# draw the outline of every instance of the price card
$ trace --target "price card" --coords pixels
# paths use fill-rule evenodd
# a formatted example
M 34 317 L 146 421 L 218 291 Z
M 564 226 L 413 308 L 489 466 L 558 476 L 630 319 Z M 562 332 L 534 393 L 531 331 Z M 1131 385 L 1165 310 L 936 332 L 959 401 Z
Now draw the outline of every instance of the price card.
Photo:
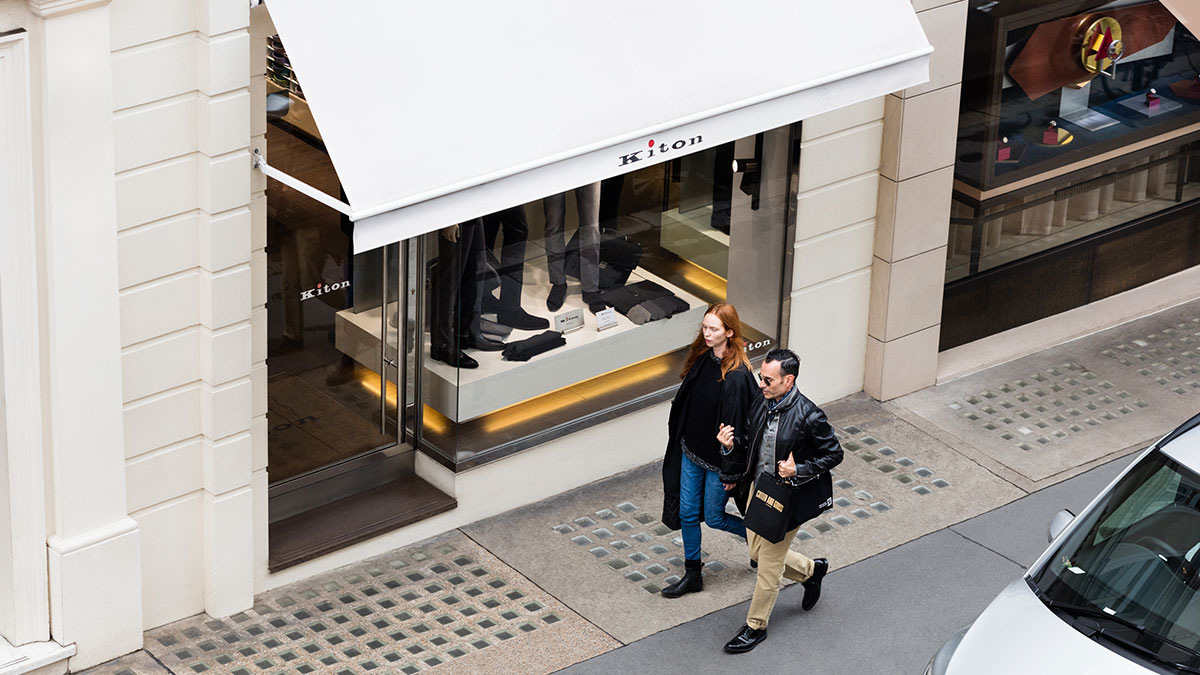
M 565 312 L 554 317 L 555 325 L 555 330 L 564 334 L 572 332 L 583 328 L 584 324 L 584 310 L 581 308 Z
M 612 308 L 608 308 L 601 311 L 596 314 L 596 327 L 597 331 L 601 331 L 617 326 L 616 311 Z

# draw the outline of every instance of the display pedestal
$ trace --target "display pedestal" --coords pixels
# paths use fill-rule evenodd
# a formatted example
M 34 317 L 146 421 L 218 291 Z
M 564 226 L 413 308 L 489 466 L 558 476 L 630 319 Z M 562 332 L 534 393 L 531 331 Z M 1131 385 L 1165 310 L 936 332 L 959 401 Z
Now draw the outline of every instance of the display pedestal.
M 424 364 L 422 401 L 452 421 L 463 422 L 643 361 L 689 344 L 696 335 L 708 304 L 639 267 L 628 280 L 630 284 L 649 279 L 686 301 L 691 308 L 668 319 L 637 325 L 618 313 L 615 326 L 601 332 L 596 330 L 596 318 L 583 303 L 578 283 L 570 280 L 565 304 L 554 314 L 545 310 L 545 297 L 549 285 L 546 271 L 539 267 L 526 267 L 522 306 L 529 312 L 553 320 L 553 315 L 580 308 L 585 309 L 585 327 L 565 336 L 567 344 L 523 362 L 504 361 L 501 352 L 467 351 L 480 365 L 475 369 L 459 369 L 431 358 L 426 333 L 421 333 Z M 356 313 L 346 310 L 337 313 L 335 331 L 337 348 L 369 368 L 378 369 L 379 357 L 380 309 Z M 513 330 L 508 342 L 538 335 L 541 331 Z M 577 387 L 580 398 L 607 393 L 601 387 L 591 388 Z M 389 352 L 394 348 L 393 330 L 389 329 Z M 393 303 L 388 312 L 396 311 Z

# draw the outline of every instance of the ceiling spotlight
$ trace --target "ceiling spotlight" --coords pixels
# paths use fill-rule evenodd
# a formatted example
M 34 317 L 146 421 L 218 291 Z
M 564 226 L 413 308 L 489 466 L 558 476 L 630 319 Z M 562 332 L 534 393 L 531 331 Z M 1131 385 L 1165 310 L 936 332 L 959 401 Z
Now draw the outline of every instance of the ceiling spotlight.
M 759 163 L 757 159 L 751 158 L 747 158 L 743 159 L 735 159 L 732 163 L 732 171 L 735 173 L 744 172 L 751 173 L 759 171 Z

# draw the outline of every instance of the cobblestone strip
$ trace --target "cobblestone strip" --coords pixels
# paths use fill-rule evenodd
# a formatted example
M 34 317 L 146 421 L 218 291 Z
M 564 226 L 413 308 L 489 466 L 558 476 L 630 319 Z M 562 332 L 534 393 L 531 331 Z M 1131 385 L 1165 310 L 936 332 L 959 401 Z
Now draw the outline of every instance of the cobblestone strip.
M 340 675 L 374 671 L 413 674 L 496 648 L 513 638 L 570 624 L 569 630 L 577 630 L 585 621 L 457 532 L 258 596 L 254 608 L 221 621 L 202 614 L 152 631 L 146 634 L 145 648 L 176 673 L 218 672 L 245 675 L 265 673 L 332 673 Z M 560 665 L 565 665 L 603 650 L 582 649 L 580 656 Z

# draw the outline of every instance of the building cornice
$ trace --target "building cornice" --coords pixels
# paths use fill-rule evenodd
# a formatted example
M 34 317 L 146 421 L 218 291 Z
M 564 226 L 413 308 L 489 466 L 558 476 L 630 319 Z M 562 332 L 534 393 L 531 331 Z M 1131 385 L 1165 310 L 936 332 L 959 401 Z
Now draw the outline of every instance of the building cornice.
M 26 0 L 31 12 L 42 18 L 50 18 L 96 7 L 108 5 L 112 0 Z

